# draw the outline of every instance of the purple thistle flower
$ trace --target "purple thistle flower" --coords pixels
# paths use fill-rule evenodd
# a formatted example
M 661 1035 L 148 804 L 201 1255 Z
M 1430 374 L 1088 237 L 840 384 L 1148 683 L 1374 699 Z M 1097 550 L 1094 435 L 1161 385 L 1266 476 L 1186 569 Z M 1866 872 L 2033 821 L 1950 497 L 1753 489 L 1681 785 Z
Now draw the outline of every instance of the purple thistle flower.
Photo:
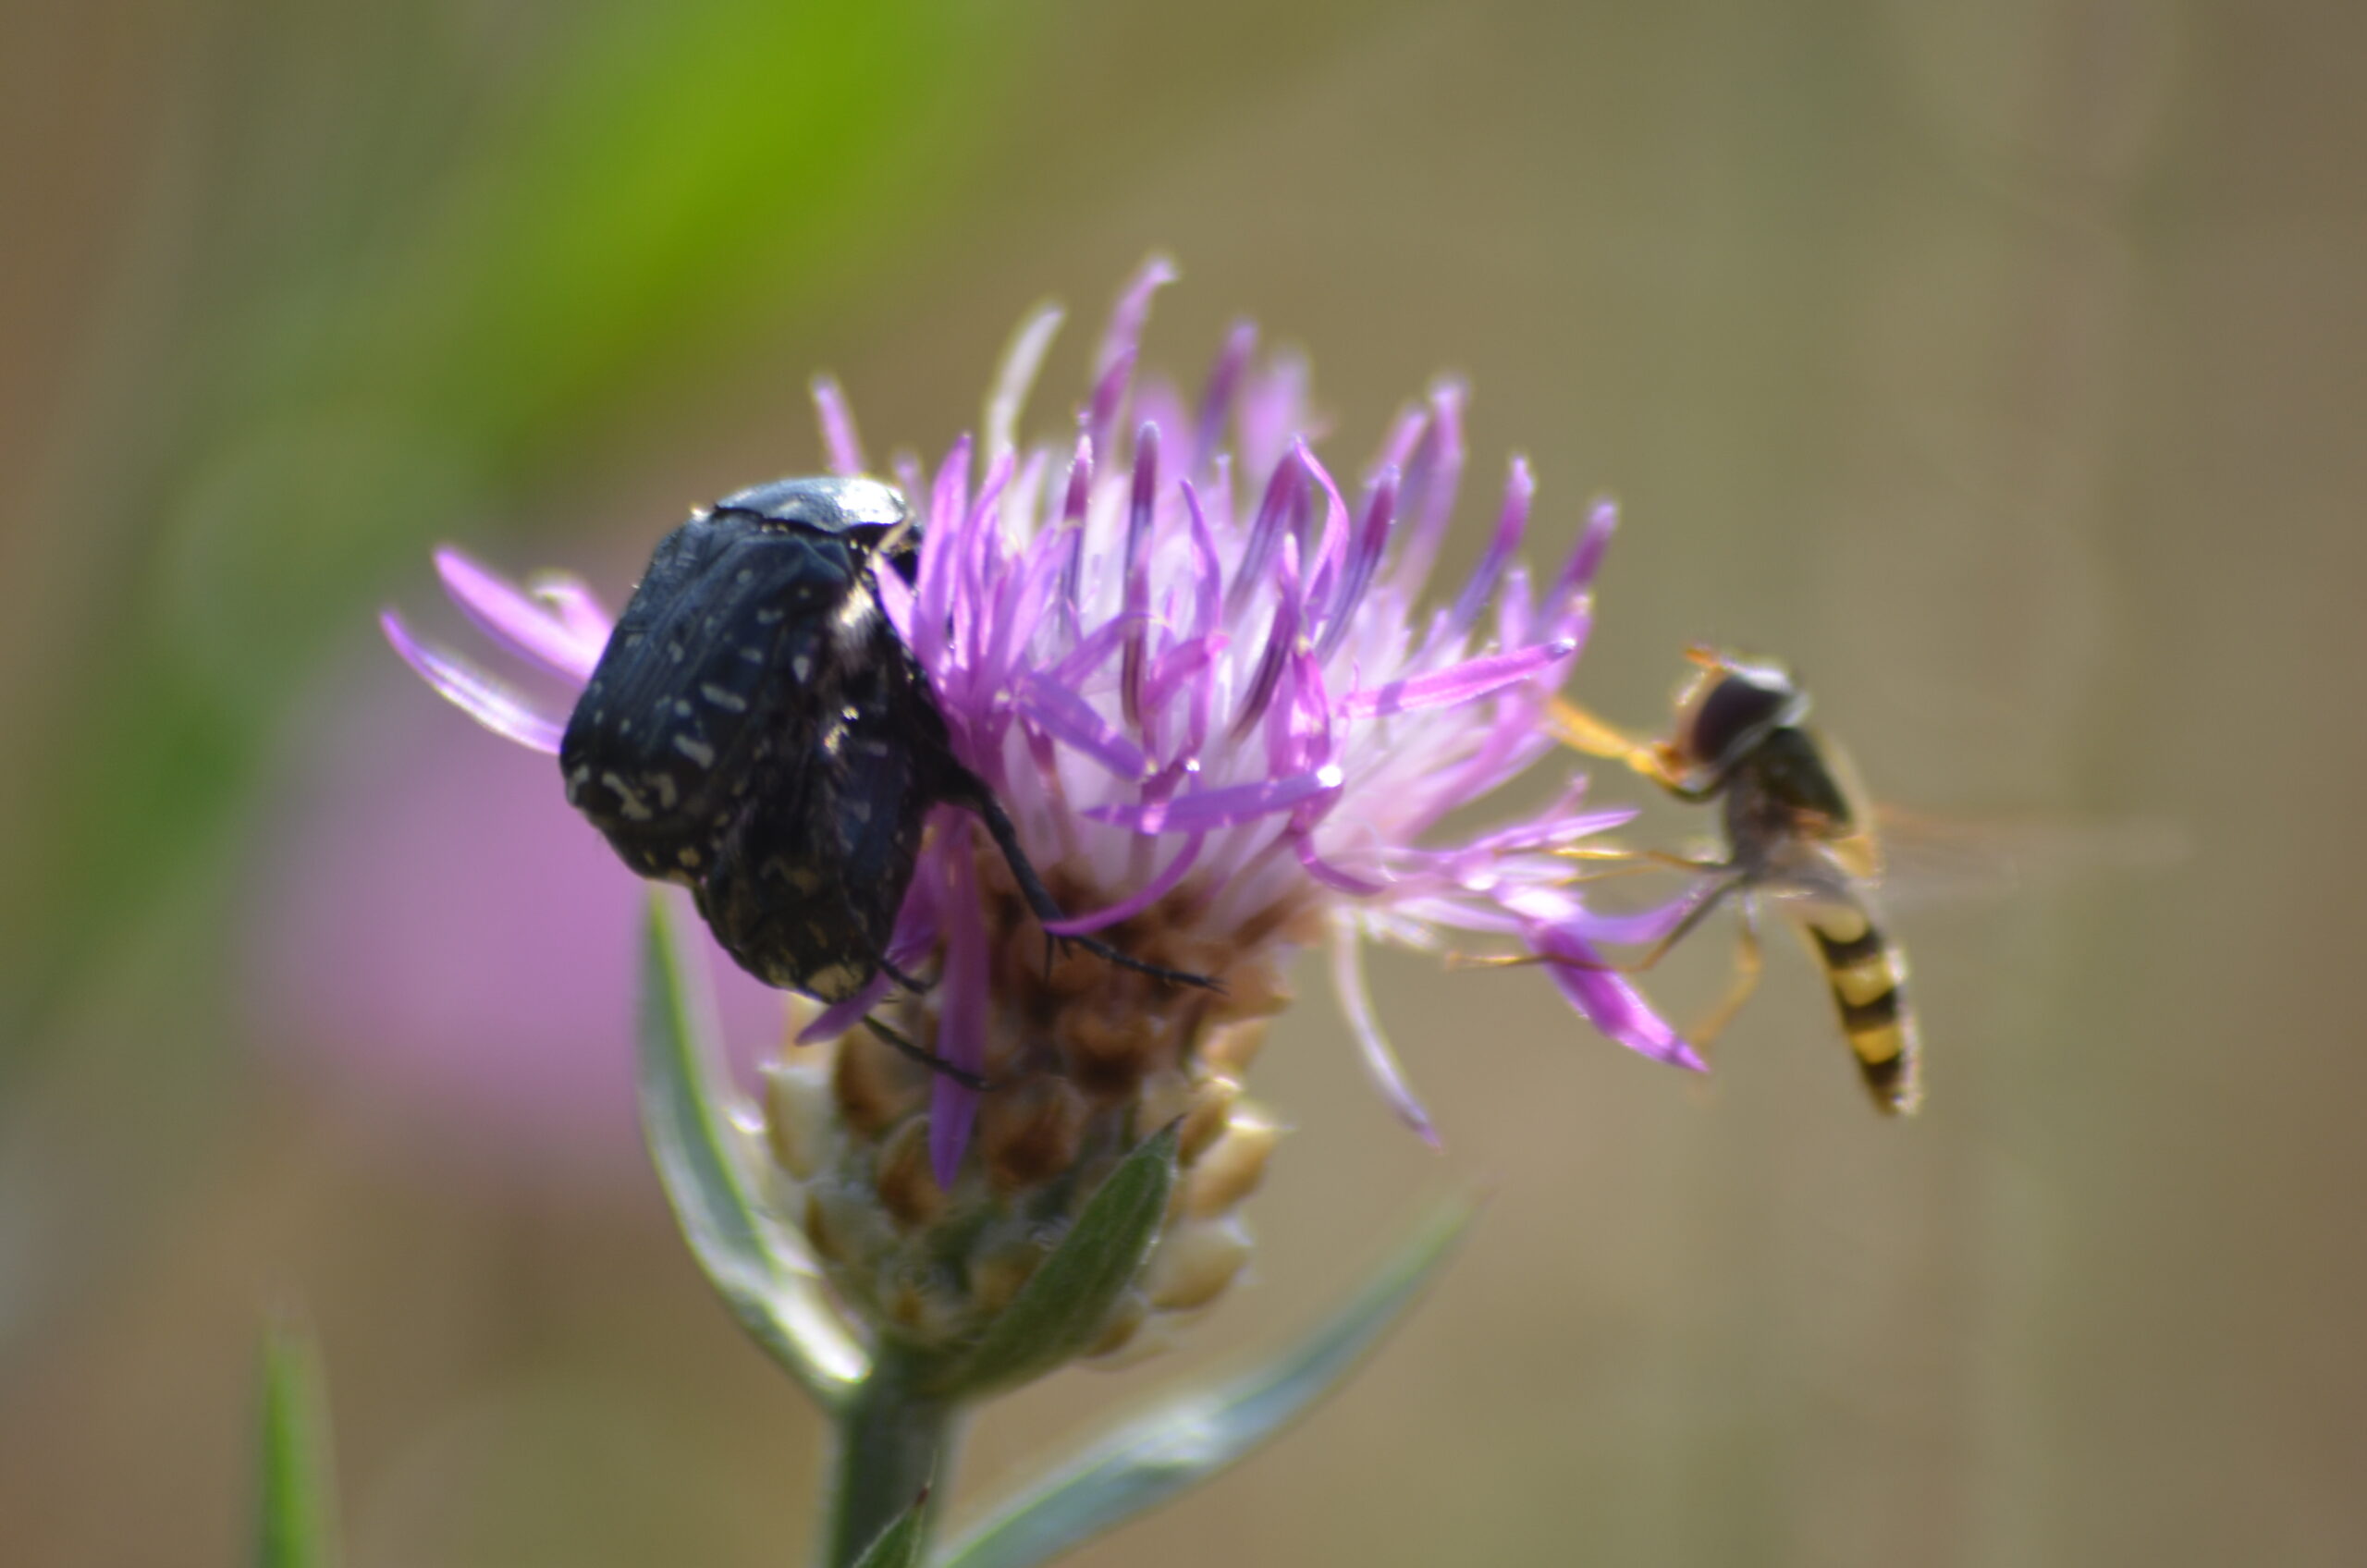
M 1429 1141 L 1438 1136 L 1372 1011 L 1360 951 L 1367 938 L 1430 949 L 1470 937 L 1544 961 L 1564 996 L 1595 1028 L 1648 1057 L 1699 1071 L 1699 1059 L 1600 954 L 1602 945 L 1652 941 L 1674 926 L 1688 900 L 1623 915 L 1588 908 L 1563 851 L 1631 818 L 1632 807 L 1588 807 L 1581 777 L 1551 806 L 1470 838 L 1441 838 L 1439 822 L 1562 752 L 1544 725 L 1546 704 L 1576 658 L 1591 622 L 1590 583 L 1616 516 L 1599 502 L 1571 557 L 1539 593 L 1517 559 L 1535 490 L 1526 461 L 1514 459 L 1481 563 L 1439 608 L 1422 608 L 1464 469 L 1460 387 L 1446 383 L 1397 420 L 1351 500 L 1311 447 L 1305 365 L 1256 357 L 1253 328 L 1231 333 L 1196 403 L 1135 369 L 1150 299 L 1174 274 L 1154 259 L 1120 295 L 1072 441 L 1018 447 L 1018 418 L 1060 312 L 1045 308 L 1024 322 L 992 387 L 984 449 L 961 438 L 932 475 L 907 459 L 896 466 L 924 540 L 914 583 L 878 574 L 885 609 L 925 668 L 960 757 L 992 787 L 1071 914 L 1058 933 L 1099 933 L 1145 960 L 1224 978 L 1234 1018 L 1255 1015 L 1259 984 L 1297 944 L 1328 942 L 1340 997 L 1372 1077 L 1400 1116 Z M 1001 1072 L 1019 1052 L 1039 1066 L 1040 992 L 1078 996 L 1074 974 L 1041 975 L 1040 948 L 963 813 L 939 807 L 889 949 L 901 967 L 938 966 L 938 987 L 903 1004 L 926 1015 L 939 1055 L 973 1072 Z M 521 591 L 449 548 L 435 557 L 448 591 L 490 637 L 580 685 L 605 646 L 609 620 L 580 582 L 546 578 Z M 555 753 L 565 719 L 413 633 L 389 610 L 385 631 L 412 668 L 479 721 L 526 746 Z M 1109 970 L 1100 1022 L 1061 1035 L 1051 1055 L 1072 1078 L 1094 1084 L 1113 1006 L 1208 1008 Z M 952 1190 L 979 1109 L 976 1092 L 944 1075 L 931 1080 L 927 1161 L 940 1188 Z M 866 466 L 844 398 L 827 378 L 814 388 L 830 470 L 854 475 Z M 832 1036 L 891 997 L 884 973 L 859 996 L 821 1011 L 803 1036 Z M 1187 1053 L 1196 1022 L 1164 1047 Z

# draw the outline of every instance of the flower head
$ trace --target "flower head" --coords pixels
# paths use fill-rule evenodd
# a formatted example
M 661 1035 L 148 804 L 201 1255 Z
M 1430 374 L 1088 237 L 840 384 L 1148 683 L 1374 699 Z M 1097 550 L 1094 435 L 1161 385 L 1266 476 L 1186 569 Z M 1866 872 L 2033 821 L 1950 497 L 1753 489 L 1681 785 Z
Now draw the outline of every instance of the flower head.
M 1630 807 L 1588 805 L 1580 777 L 1551 804 L 1468 836 L 1442 833 L 1441 821 L 1561 753 L 1544 719 L 1589 629 L 1591 582 L 1616 516 L 1596 504 L 1571 555 L 1539 585 L 1517 560 L 1535 491 L 1526 461 L 1513 459 L 1480 564 L 1438 604 L 1429 589 L 1465 468 L 1461 387 L 1442 383 L 1393 423 L 1369 467 L 1345 489 L 1314 451 L 1304 363 L 1258 354 L 1252 327 L 1231 333 L 1196 400 L 1135 370 L 1150 299 L 1173 275 L 1155 260 L 1125 288 L 1105 334 L 1073 437 L 1022 447 L 1019 417 L 1060 313 L 1045 308 L 1024 323 L 991 388 L 983 444 L 962 438 L 932 472 L 907 458 L 892 465 L 922 535 L 917 576 L 876 575 L 882 607 L 924 669 L 960 759 L 992 788 L 1069 916 L 1055 934 L 1094 934 L 1149 963 L 1217 977 L 1221 994 L 1187 991 L 1077 952 L 1052 963 L 1002 862 L 966 814 L 938 806 L 887 953 L 897 968 L 938 974 L 926 994 L 898 990 L 887 972 L 804 1026 L 811 1040 L 840 1036 L 829 1093 L 847 1146 L 795 1153 L 819 1247 L 862 1250 L 877 1303 L 889 1317 L 929 1317 L 928 1292 L 899 1308 L 883 1281 L 926 1271 L 920 1259 L 885 1256 L 970 1185 L 1001 1196 L 1049 1191 L 1180 1113 L 1187 1160 L 1217 1150 L 1197 1211 L 1222 1226 L 1262 1162 L 1271 1128 L 1233 1097 L 1260 1023 L 1285 1000 L 1284 966 L 1298 948 L 1321 942 L 1370 1073 L 1404 1121 L 1436 1138 L 1366 998 L 1360 949 L 1367 938 L 1426 949 L 1475 938 L 1540 959 L 1570 1004 L 1600 1031 L 1650 1057 L 1695 1069 L 1701 1063 L 1598 949 L 1661 936 L 1685 905 L 1613 915 L 1587 906 L 1565 851 L 1632 816 Z M 548 579 L 520 592 L 449 549 L 436 556 L 448 589 L 481 627 L 521 655 L 580 684 L 604 647 L 608 621 L 580 583 Z M 489 728 L 554 751 L 564 722 L 389 617 L 387 635 L 420 673 Z M 912 1066 L 849 1026 L 876 1011 L 995 1093 Z M 815 388 L 830 470 L 866 472 L 852 416 L 834 384 Z M 880 1223 L 848 1221 L 843 1188 L 858 1168 L 870 1198 L 889 1192 Z M 813 1111 L 776 1094 L 776 1131 Z M 1008 1241 L 1044 1217 L 1021 1202 Z

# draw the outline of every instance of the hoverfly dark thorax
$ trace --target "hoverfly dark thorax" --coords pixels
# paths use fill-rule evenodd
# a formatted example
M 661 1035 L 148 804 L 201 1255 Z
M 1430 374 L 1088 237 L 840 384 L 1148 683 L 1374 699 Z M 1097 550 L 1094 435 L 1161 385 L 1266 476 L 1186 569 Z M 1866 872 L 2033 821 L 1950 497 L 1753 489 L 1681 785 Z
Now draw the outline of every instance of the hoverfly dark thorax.
M 1802 723 L 1809 707 L 1806 697 L 1781 667 L 1736 661 L 1708 669 L 1680 696 L 1675 729 L 1670 743 L 1685 770 L 1698 778 L 1700 793 L 1713 792 L 1718 783 L 1748 762 L 1772 732 Z
M 1858 811 L 1814 732 L 1796 725 L 1783 725 L 1764 733 L 1748 752 L 1733 764 L 1727 775 L 1726 813 L 1729 836 L 1737 848 L 1768 839 L 1798 837 L 1825 841 L 1846 837 L 1858 830 Z
M 1698 671 L 1677 698 L 1672 729 L 1661 741 L 1634 741 L 1573 704 L 1558 704 L 1553 724 L 1567 743 L 1595 754 L 1617 757 L 1686 801 L 1718 802 L 1726 840 L 1722 858 L 1690 861 L 1711 878 L 1709 890 L 1660 950 L 1688 930 L 1723 898 L 1738 899 L 1744 913 L 1744 957 L 1726 1003 L 1694 1034 L 1697 1047 L 1715 1035 L 1756 982 L 1759 962 L 1754 914 L 1763 900 L 1784 910 L 1809 938 L 1836 1005 L 1842 1028 L 1877 1107 L 1891 1114 L 1914 1110 L 1921 1096 L 1919 1036 L 1906 993 L 1905 958 L 1881 927 L 1871 894 L 1882 859 L 1871 821 L 1850 781 L 1846 760 L 1806 726 L 1809 700 L 1784 666 L 1697 644 L 1687 655 Z

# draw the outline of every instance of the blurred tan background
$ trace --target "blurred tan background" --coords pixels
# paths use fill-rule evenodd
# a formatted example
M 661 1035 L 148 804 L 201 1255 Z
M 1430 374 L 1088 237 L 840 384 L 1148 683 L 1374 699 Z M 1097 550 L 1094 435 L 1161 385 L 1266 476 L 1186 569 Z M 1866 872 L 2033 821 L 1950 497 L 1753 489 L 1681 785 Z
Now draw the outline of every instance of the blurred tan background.
M 1184 1355 L 1114 1378 L 1069 1374 L 992 1412 L 966 1461 L 971 1499 L 1116 1402 L 1306 1321 L 1429 1190 L 1484 1180 L 1494 1203 L 1446 1283 L 1347 1394 L 1234 1476 L 1080 1556 L 1079 1562 L 2197 1563 L 2367 1562 L 2367 1274 L 2359 1007 L 2361 584 L 2367 582 L 2367 12 L 2341 4 L 1331 5 L 787 6 L 755 0 L 51 2 L 0 13 L 0 1563 L 242 1562 L 255 1336 L 269 1309 L 300 1302 L 324 1341 L 354 1564 L 761 1564 L 803 1558 L 819 1427 L 706 1295 L 641 1163 L 624 1086 L 628 880 L 568 821 L 546 767 L 440 710 L 374 638 L 378 604 L 438 614 L 425 547 L 450 538 L 510 569 L 564 562 L 615 590 L 689 503 L 817 461 L 803 386 L 835 369 L 876 449 L 950 440 L 1018 312 L 1049 292 L 1076 308 L 1036 414 L 1059 418 L 1117 282 L 1154 246 L 1185 268 L 1155 315 L 1148 359 L 1195 375 L 1236 312 L 1312 350 L 1334 465 L 1361 466 L 1393 407 L 1443 368 L 1470 377 L 1475 482 L 1518 447 L 1537 462 L 1546 556 L 1605 487 L 1627 507 L 1576 693 L 1637 725 L 1657 717 L 1695 636 L 1787 655 L 1883 795 L 1944 814 L 2061 827 L 2011 899 L 1904 909 L 1932 1053 L 1927 1114 L 1886 1126 L 1865 1109 L 1809 965 L 1783 948 L 1706 1090 L 1584 1034 L 1539 980 L 1382 962 L 1381 1002 L 1450 1142 L 1442 1159 L 1403 1134 L 1360 1081 L 1319 974 L 1269 1050 L 1257 1089 L 1297 1123 L 1261 1202 L 1258 1275 Z M 2191 852 L 2165 868 L 2086 852 L 2078 827 L 2178 824 Z M 1681 1018 L 1716 991 L 1722 943 L 1699 942 L 1655 986 Z

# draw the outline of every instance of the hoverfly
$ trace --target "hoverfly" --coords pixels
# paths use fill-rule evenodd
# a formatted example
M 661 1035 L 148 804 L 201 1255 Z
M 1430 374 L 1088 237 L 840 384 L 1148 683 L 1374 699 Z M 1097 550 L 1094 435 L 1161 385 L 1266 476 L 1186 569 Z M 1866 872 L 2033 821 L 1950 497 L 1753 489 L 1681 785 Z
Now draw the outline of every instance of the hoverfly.
M 1742 909 L 1740 952 L 1728 995 L 1690 1037 L 1704 1046 L 1724 1027 L 1755 988 L 1762 965 L 1756 919 L 1762 900 L 1780 905 L 1805 933 L 1825 974 L 1865 1084 L 1879 1110 L 1912 1113 L 1922 1099 L 1919 1038 L 1907 994 L 1905 955 L 1884 933 L 1871 894 L 1883 864 L 1870 811 L 1842 753 L 1806 726 L 1810 700 L 1784 665 L 1696 644 L 1686 655 L 1699 669 L 1676 697 L 1672 729 L 1665 740 L 1638 741 L 1556 698 L 1549 726 L 1564 743 L 1590 754 L 1619 760 L 1688 802 L 1722 799 L 1724 852 L 1709 860 L 1613 851 L 1621 857 L 1669 863 L 1707 876 L 1707 887 L 1681 921 L 1635 968 L 1649 968 L 1729 898 Z

